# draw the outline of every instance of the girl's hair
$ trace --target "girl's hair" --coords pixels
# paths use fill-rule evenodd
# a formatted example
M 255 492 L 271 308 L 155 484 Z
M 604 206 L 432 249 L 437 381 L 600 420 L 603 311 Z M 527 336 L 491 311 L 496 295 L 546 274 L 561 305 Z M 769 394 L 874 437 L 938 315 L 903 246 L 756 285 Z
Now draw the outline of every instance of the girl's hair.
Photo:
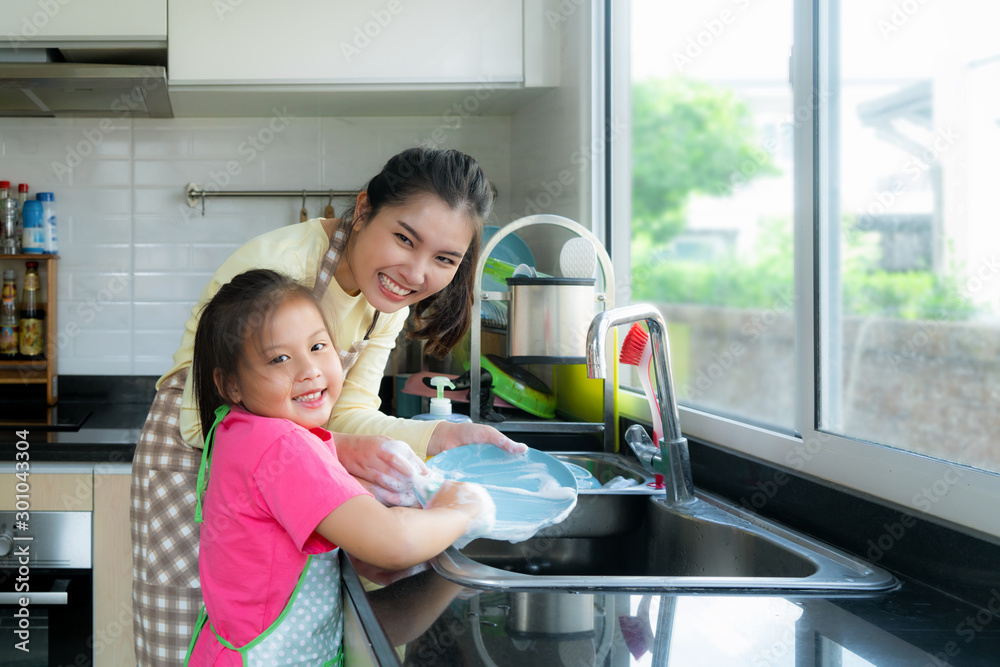
M 478 260 L 484 222 L 491 215 L 495 191 L 475 159 L 459 151 L 418 147 L 405 150 L 390 159 L 379 174 L 370 180 L 366 187 L 369 208 L 362 222 L 366 224 L 385 206 L 404 206 L 418 196 L 429 194 L 436 195 L 452 209 L 464 212 L 471 222 L 473 233 L 471 242 L 452 280 L 443 290 L 418 302 L 414 310 L 416 327 L 408 337 L 426 340 L 425 352 L 439 358 L 444 357 L 461 338 L 469 327 L 473 302 L 474 273 Z M 357 211 L 352 209 L 346 213 L 345 218 L 356 220 Z
M 224 385 L 237 376 L 240 364 L 244 358 L 244 343 L 250 336 L 258 339 L 266 335 L 265 326 L 279 306 L 294 298 L 303 298 L 316 305 L 322 315 L 316 298 L 310 289 L 286 275 L 267 269 L 253 269 L 240 274 L 221 287 L 202 310 L 195 335 L 192 366 L 194 398 L 199 412 L 203 437 L 205 438 L 215 419 L 214 412 L 220 405 L 233 403 L 224 391 L 220 391 L 215 382 L 215 370 L 220 370 Z

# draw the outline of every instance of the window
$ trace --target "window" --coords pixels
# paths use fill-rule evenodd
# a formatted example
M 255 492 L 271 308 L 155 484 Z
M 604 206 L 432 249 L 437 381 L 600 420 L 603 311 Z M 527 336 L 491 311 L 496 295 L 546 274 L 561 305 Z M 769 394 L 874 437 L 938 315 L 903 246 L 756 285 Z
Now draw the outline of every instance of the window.
M 991 31 L 1000 8 L 988 0 L 938 3 L 849 0 L 732 0 L 698 3 L 633 0 L 628 7 L 612 4 L 612 60 L 628 60 L 629 83 L 612 92 L 612 113 L 631 117 L 630 155 L 611 165 L 631 196 L 613 199 L 613 217 L 631 219 L 631 228 L 615 237 L 615 260 L 630 266 L 630 299 L 657 303 L 667 321 L 684 432 L 889 500 L 905 512 L 922 512 L 998 536 L 1000 520 L 984 509 L 1000 499 L 1000 290 L 1000 228 L 992 195 L 1000 173 L 1000 88 L 1000 47 Z
M 632 300 L 657 303 L 668 323 L 678 398 L 687 405 L 790 432 L 794 429 L 793 223 L 793 99 L 788 74 L 792 19 L 791 0 L 760 3 L 719 3 L 713 7 L 702 3 L 633 1 L 631 48 L 632 206 L 631 252 Z

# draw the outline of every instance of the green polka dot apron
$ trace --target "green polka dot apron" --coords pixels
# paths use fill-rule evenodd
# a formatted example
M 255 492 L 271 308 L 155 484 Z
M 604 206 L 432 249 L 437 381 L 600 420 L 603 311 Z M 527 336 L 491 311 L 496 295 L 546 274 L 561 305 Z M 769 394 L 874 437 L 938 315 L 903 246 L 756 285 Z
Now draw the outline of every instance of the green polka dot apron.
M 343 663 L 342 638 L 343 615 L 342 615 L 338 550 L 309 556 L 295 587 L 280 615 L 259 635 L 243 646 L 235 646 L 219 633 L 212 624 L 203 605 L 189 646 L 185 666 L 189 663 L 197 639 L 206 626 L 224 647 L 240 653 L 244 667 L 273 667 L 284 665 L 327 667 L 341 667 Z M 202 499 L 208 480 L 215 429 L 229 411 L 229 406 L 222 406 L 215 411 L 216 419 L 207 436 L 199 470 L 196 521 L 202 522 Z

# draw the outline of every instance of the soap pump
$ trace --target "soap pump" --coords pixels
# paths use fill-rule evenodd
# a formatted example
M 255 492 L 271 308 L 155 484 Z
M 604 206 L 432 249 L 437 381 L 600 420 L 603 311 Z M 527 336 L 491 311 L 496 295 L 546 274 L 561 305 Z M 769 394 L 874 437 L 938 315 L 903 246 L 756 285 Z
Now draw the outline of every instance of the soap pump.
M 430 412 L 416 415 L 411 419 L 425 421 L 431 421 L 442 420 L 463 423 L 471 423 L 472 419 L 466 415 L 452 413 L 451 399 L 444 397 L 445 388 L 455 389 L 455 385 L 449 378 L 442 376 L 437 376 L 430 379 L 430 384 L 437 389 L 437 398 L 430 398 Z

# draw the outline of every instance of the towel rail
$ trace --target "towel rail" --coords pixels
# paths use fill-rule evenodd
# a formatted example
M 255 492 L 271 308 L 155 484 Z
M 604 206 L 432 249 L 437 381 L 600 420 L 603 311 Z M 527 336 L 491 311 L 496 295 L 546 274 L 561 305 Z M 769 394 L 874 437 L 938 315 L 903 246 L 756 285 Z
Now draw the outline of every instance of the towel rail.
M 339 190 L 275 190 L 263 191 L 241 190 L 208 190 L 201 188 L 195 183 L 189 183 L 186 187 L 186 197 L 188 206 L 193 208 L 197 206 L 199 199 L 201 203 L 202 215 L 205 215 L 205 199 L 209 197 L 302 197 L 303 203 L 307 197 L 325 197 L 331 199 L 348 197 L 353 198 L 357 195 L 357 191 Z

